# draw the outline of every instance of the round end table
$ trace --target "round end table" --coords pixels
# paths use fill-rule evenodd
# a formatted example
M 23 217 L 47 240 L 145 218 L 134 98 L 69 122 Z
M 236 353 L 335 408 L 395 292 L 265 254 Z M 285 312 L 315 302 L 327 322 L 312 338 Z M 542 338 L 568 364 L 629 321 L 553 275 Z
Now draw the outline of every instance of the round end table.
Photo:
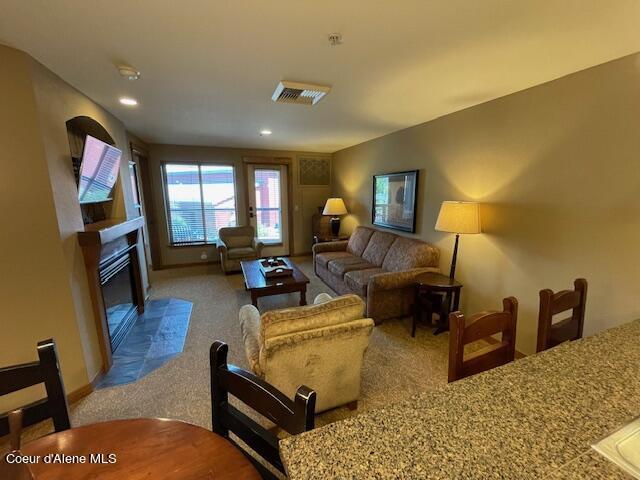
M 450 277 L 436 273 L 427 272 L 416 277 L 414 288 L 414 298 L 412 332 L 412 337 L 415 337 L 416 326 L 425 312 L 430 324 L 433 313 L 439 313 L 439 320 L 433 333 L 436 335 L 443 332 L 448 331 L 449 327 L 448 317 L 450 312 L 458 310 L 460 297 L 460 292 L 463 285 Z M 434 312 L 434 306 L 437 307 L 437 312 Z

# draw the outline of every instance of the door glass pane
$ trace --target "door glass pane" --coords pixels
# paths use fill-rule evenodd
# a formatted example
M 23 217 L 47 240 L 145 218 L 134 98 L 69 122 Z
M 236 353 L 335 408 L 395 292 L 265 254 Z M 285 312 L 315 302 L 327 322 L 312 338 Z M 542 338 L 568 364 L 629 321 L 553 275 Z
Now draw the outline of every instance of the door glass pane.
M 205 242 L 205 237 L 201 198 L 199 166 L 184 164 L 166 164 L 165 170 L 170 223 L 170 235 L 172 243 L 182 243 Z
M 133 202 L 136 207 L 140 207 L 140 198 L 138 190 L 137 173 L 136 163 L 130 161 L 129 166 L 130 181 L 132 190 L 133 198 Z
M 280 170 L 256 169 L 255 174 L 256 217 L 257 229 L 257 235 L 260 240 L 268 242 L 282 242 L 281 207 L 281 193 L 280 189 L 281 183 Z
M 203 164 L 201 167 L 203 194 L 203 201 L 205 217 L 207 242 L 212 243 L 218 239 L 218 232 L 220 228 L 236 226 L 235 194 L 234 181 L 234 171 L 232 166 L 216 165 L 209 165 Z

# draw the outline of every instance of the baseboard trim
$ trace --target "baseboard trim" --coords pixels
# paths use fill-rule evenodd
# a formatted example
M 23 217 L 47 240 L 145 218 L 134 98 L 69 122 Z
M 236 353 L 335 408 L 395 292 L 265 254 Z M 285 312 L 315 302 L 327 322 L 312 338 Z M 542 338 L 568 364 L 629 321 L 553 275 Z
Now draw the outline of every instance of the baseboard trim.
M 87 396 L 93 392 L 97 384 L 103 376 L 102 372 L 98 372 L 91 382 L 67 394 L 67 401 L 69 404 L 73 404 L 79 401 Z
M 210 265 L 218 265 L 221 263 L 218 261 L 208 261 L 206 262 L 194 262 L 178 264 L 171 264 L 163 265 L 159 267 L 155 268 L 155 270 L 164 270 L 181 268 L 197 266 Z
M 220 261 L 208 261 L 206 262 L 195 262 L 176 264 L 169 264 L 160 266 L 154 268 L 154 271 L 163 270 L 182 268 L 198 266 L 207 265 L 220 265 Z M 307 257 L 312 256 L 312 252 L 303 252 L 301 253 L 297 253 L 290 255 L 283 255 L 283 257 L 289 257 L 293 258 L 300 257 Z
M 484 340 L 491 344 L 496 344 L 500 343 L 498 340 L 493 337 L 490 336 L 483 339 Z M 523 353 L 517 350 L 515 352 L 515 359 L 521 359 L 527 356 Z

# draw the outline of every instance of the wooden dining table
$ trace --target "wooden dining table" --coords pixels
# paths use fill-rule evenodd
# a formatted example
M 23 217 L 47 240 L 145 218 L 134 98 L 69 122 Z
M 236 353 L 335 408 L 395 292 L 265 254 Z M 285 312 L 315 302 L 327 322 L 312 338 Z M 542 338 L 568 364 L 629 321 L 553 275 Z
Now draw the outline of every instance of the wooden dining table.
M 36 480 L 57 479 L 74 480 L 79 479 L 123 480 L 162 479 L 197 480 L 206 479 L 261 479 L 260 475 L 243 453 L 228 440 L 204 428 L 181 421 L 156 418 L 142 418 L 109 421 L 87 425 L 52 434 L 23 445 L 21 453 L 25 455 L 39 455 L 39 462 L 28 465 L 33 476 Z M 54 458 L 51 454 L 63 454 L 79 459 L 85 458 L 85 463 L 45 463 L 45 457 Z

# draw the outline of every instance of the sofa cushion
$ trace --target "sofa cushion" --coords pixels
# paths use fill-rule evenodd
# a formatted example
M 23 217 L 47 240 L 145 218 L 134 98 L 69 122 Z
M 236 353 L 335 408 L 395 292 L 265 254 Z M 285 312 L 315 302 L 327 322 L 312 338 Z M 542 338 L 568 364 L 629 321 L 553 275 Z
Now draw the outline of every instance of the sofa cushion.
M 236 248 L 228 248 L 227 253 L 228 258 L 233 259 L 238 259 L 254 257 L 256 256 L 256 252 L 253 248 L 249 247 L 240 247 Z
M 229 249 L 235 248 L 246 247 L 251 247 L 254 237 L 250 236 L 229 236 L 223 240 Z
M 251 246 L 255 235 L 255 229 L 251 226 L 243 226 L 239 227 L 224 227 L 219 230 L 219 234 L 220 240 L 222 240 L 228 248 L 245 247 Z
M 439 263 L 439 249 L 419 240 L 398 236 L 389 249 L 382 265 L 383 268 L 388 271 L 398 272 L 420 267 L 438 267 Z
M 371 237 L 375 230 L 365 227 L 359 226 L 354 230 L 349 239 L 347 247 L 347 251 L 357 256 L 362 256 L 363 253 Z
M 375 268 L 375 265 L 373 265 L 359 257 L 353 256 L 351 257 L 339 258 L 329 262 L 328 267 L 329 271 L 337 276 L 342 277 L 346 272 L 356 270 L 361 270 L 371 268 Z
M 345 251 L 331 251 L 319 253 L 315 255 L 315 262 L 325 268 L 328 268 L 328 263 L 336 259 L 343 258 L 347 258 L 354 257 L 353 255 Z
M 296 307 L 266 312 L 261 316 L 261 338 L 264 343 L 268 338 L 337 325 L 354 320 L 364 318 L 365 305 L 361 298 L 355 295 L 344 295 L 316 305 L 310 305 L 303 307 Z
M 374 231 L 362 255 L 363 258 L 379 268 L 382 264 L 389 248 L 397 237 L 398 236 L 391 233 L 379 231 Z
M 367 297 L 367 286 L 370 278 L 374 275 L 385 272 L 382 268 L 368 268 L 370 269 L 352 271 L 348 272 L 344 275 L 344 281 L 348 288 L 355 293 L 363 297 Z

